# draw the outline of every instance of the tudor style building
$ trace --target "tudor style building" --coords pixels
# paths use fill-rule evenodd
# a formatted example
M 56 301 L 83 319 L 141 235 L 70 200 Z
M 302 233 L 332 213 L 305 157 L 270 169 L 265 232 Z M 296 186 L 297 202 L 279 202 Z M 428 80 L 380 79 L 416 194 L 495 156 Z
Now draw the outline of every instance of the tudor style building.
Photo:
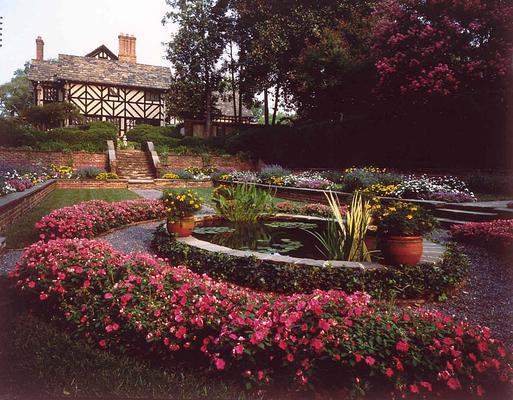
M 44 43 L 40 36 L 36 40 L 36 59 L 32 61 L 28 77 L 32 84 L 35 105 L 42 105 L 50 102 L 65 101 L 74 104 L 87 121 L 107 121 L 116 124 L 121 135 L 140 123 L 162 126 L 165 122 L 165 108 L 164 95 L 169 88 L 171 79 L 170 68 L 136 63 L 136 37 L 119 34 L 119 52 L 117 56 L 103 45 L 84 56 L 78 56 L 59 54 L 58 60 L 44 60 Z

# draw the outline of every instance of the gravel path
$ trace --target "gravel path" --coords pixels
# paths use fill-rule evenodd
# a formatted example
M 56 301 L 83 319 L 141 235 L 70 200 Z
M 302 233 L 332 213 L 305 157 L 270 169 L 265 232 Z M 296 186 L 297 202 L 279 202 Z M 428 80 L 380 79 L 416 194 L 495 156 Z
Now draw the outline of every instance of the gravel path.
M 115 249 L 122 252 L 132 252 L 136 251 L 145 252 L 151 252 L 150 246 L 152 238 L 152 234 L 155 229 L 162 221 L 158 221 L 156 222 L 152 222 L 134 225 L 115 231 L 99 238 L 112 244 Z
M 16 263 L 21 256 L 23 252 L 22 250 L 8 250 L 0 253 L 0 275 L 6 274 L 10 271 L 14 270 Z
M 454 297 L 445 302 L 434 305 L 429 307 L 451 315 L 458 319 L 489 327 L 492 331 L 493 336 L 505 342 L 509 347 L 513 349 L 513 254 L 499 254 L 492 250 L 488 250 L 482 247 L 466 244 L 461 246 L 462 251 L 469 257 L 470 263 L 468 283 Z M 449 240 L 448 231 L 438 234 L 436 238 L 444 242 Z

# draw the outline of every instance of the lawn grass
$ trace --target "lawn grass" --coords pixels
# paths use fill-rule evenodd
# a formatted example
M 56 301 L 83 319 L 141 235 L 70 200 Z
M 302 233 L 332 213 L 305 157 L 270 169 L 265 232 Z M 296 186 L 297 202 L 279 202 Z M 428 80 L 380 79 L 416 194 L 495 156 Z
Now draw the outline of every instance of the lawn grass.
M 38 240 L 38 235 L 34 225 L 39 220 L 53 210 L 86 201 L 96 199 L 111 202 L 140 198 L 136 193 L 126 189 L 57 189 L 52 192 L 34 209 L 21 218 L 8 228 L 2 235 L 6 237 L 6 248 L 22 248 Z

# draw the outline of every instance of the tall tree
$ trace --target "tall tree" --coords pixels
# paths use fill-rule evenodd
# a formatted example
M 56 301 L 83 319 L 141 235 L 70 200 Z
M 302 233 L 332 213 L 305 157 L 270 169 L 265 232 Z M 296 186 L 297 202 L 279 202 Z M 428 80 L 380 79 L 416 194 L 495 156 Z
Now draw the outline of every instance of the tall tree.
M 17 69 L 14 73 L 14 75 L 10 82 L 0 85 L 0 116 L 21 116 L 27 109 L 31 107 L 33 103 L 33 99 L 27 75 L 30 66 L 30 62 L 26 62 L 23 68 Z
M 222 77 L 222 69 L 220 63 L 220 59 L 224 51 L 227 22 L 227 3 L 222 0 L 165 0 L 172 9 L 165 16 L 163 22 L 170 21 L 178 25 L 178 30 L 168 43 L 167 56 L 174 68 L 174 77 L 171 87 L 171 93 L 168 99 L 168 108 L 177 116 L 181 118 L 201 118 L 205 120 L 205 129 L 207 136 L 210 132 L 212 116 L 215 111 L 216 96 Z

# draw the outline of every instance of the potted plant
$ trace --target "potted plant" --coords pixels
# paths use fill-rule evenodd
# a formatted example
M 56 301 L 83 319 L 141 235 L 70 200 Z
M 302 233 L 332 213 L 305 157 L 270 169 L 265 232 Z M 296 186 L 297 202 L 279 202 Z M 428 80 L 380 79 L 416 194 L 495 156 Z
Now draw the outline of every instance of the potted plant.
M 167 222 L 167 229 L 170 235 L 175 235 L 179 237 L 185 237 L 191 235 L 194 229 L 195 224 L 194 213 L 200 209 L 201 205 L 201 199 L 196 192 L 190 190 L 176 191 L 169 190 L 164 191 L 162 199 L 166 208 Z
M 413 266 L 419 263 L 423 250 L 423 235 L 431 231 L 435 225 L 435 221 L 431 214 L 423 208 L 416 205 L 403 202 L 396 202 L 385 207 L 381 207 L 376 214 L 376 220 L 378 227 L 378 232 L 381 238 L 381 245 L 385 261 L 393 265 L 406 265 Z

